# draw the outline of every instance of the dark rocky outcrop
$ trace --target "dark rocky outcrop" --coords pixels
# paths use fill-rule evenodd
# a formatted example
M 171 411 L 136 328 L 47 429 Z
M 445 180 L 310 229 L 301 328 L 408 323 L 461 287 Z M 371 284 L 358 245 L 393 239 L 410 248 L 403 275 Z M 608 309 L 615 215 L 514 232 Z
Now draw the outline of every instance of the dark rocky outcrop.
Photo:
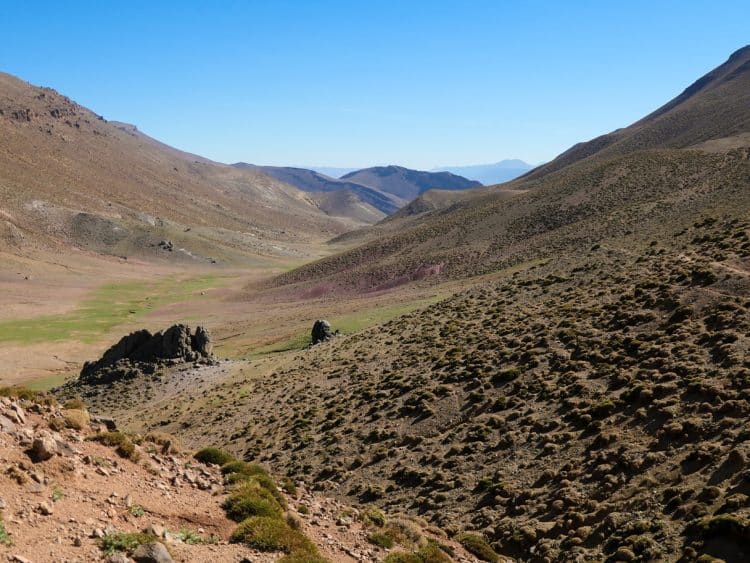
M 312 345 L 329 340 L 335 336 L 338 332 L 334 332 L 330 324 L 327 320 L 316 320 L 313 326 L 311 336 L 311 341 Z
M 134 332 L 126 336 L 106 351 L 98 361 L 84 363 L 79 379 L 86 383 L 105 383 L 118 379 L 131 378 L 143 373 L 154 373 L 158 368 L 185 362 L 213 363 L 212 345 L 209 333 L 205 328 L 198 326 L 193 333 L 188 325 L 179 324 L 154 334 L 145 329 Z

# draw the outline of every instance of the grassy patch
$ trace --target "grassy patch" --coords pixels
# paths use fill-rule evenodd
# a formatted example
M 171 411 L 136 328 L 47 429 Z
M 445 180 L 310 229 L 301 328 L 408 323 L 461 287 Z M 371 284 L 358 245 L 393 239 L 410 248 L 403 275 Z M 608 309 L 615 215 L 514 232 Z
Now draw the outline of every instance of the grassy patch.
M 289 554 L 299 552 L 317 555 L 317 549 L 313 543 L 301 533 L 293 529 L 283 520 L 270 517 L 258 516 L 248 518 L 240 523 L 231 536 L 230 541 L 234 543 L 242 543 L 260 551 L 282 551 Z
M 65 314 L 44 316 L 0 322 L 0 341 L 31 344 L 57 341 L 76 340 L 90 343 L 116 326 L 148 313 L 159 306 L 185 301 L 195 298 L 198 291 L 219 285 L 221 281 L 217 276 L 206 276 L 191 278 L 172 276 L 153 282 L 134 282 L 107 284 L 96 289 L 86 298 L 76 310 Z
M 136 550 L 141 545 L 158 541 L 157 537 L 153 535 L 144 533 L 114 533 L 106 536 L 100 540 L 99 544 L 100 548 L 105 554 L 110 555 L 116 552 L 124 552 L 129 554 Z
M 120 432 L 105 432 L 91 436 L 86 439 L 95 441 L 110 447 L 114 447 L 117 454 L 121 457 L 137 462 L 140 456 L 133 443 L 128 436 Z

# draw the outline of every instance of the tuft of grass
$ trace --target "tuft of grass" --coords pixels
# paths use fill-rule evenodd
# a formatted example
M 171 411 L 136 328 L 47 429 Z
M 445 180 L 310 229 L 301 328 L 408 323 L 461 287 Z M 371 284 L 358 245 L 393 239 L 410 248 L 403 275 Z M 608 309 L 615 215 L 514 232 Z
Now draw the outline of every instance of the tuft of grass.
M 283 519 L 264 516 L 253 516 L 241 522 L 232 534 L 230 539 L 231 543 L 242 543 L 260 551 L 282 551 L 288 554 L 301 553 L 317 555 L 317 548 L 310 540 L 301 533 L 293 529 Z
M 82 399 L 78 398 L 67 399 L 63 404 L 63 408 L 66 409 L 82 410 L 86 410 L 87 408 L 85 404 Z
M 191 530 L 187 529 L 182 529 L 174 536 L 179 540 L 189 545 L 194 545 L 207 544 L 212 545 L 218 543 L 218 538 L 212 535 L 206 538 Z
M 383 561 L 383 563 L 452 563 L 451 557 L 447 554 L 438 546 L 434 544 L 430 544 L 415 552 L 397 552 L 389 554 Z
M 158 541 L 157 537 L 153 535 L 144 533 L 114 533 L 106 536 L 100 539 L 99 544 L 100 549 L 107 555 L 111 555 L 116 552 L 124 552 L 129 554 L 136 550 L 141 545 Z
M 138 518 L 144 516 L 145 514 L 145 510 L 142 506 L 137 504 L 134 504 L 129 507 L 129 513 L 133 516 Z
M 221 465 L 221 471 L 223 475 L 236 474 L 249 476 L 260 475 L 268 475 L 268 471 L 260 465 L 237 460 L 233 460 Z
M 140 457 L 135 445 L 129 437 L 121 432 L 117 431 L 100 433 L 88 437 L 87 439 L 98 442 L 109 447 L 114 447 L 117 454 L 121 457 L 136 462 Z
M 76 430 L 82 430 L 90 425 L 90 418 L 89 413 L 85 410 L 68 408 L 62 411 L 62 416 L 66 427 Z
M 204 464 L 212 464 L 222 466 L 235 460 L 233 456 L 227 452 L 218 448 L 212 447 L 208 447 L 202 449 L 195 453 L 194 458 Z
M 374 506 L 369 506 L 362 514 L 362 519 L 365 523 L 373 525 L 379 527 L 384 527 L 386 524 L 386 518 L 384 514 L 381 510 Z
M 373 532 L 367 536 L 367 541 L 379 547 L 388 549 L 393 547 L 395 542 L 392 537 L 385 533 L 379 532 Z
M 466 532 L 457 536 L 457 540 L 462 544 L 465 549 L 480 559 L 491 563 L 495 563 L 499 561 L 499 556 L 492 548 L 481 534 L 470 532 Z
M 12 545 L 12 541 L 5 527 L 4 520 L 3 522 L 2 512 L 0 512 L 0 545 L 4 545 L 8 546 Z
M 55 486 L 52 491 L 51 498 L 52 502 L 57 502 L 63 498 L 65 497 L 64 492 L 59 486 Z
M 235 521 L 240 522 L 252 516 L 258 516 L 276 518 L 280 518 L 283 511 L 281 506 L 274 497 L 272 493 L 260 485 L 256 482 L 245 482 L 229 496 L 227 498 L 222 505 L 228 517 Z

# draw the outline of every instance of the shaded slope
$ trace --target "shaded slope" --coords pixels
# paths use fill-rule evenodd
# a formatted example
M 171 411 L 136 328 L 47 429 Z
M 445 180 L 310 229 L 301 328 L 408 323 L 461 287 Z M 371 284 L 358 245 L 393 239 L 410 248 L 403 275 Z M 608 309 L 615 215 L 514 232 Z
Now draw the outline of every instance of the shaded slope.
M 383 166 L 364 169 L 344 175 L 341 179 L 357 183 L 389 193 L 408 201 L 431 189 L 459 190 L 480 187 L 480 183 L 446 172 L 429 172 L 413 170 L 398 166 Z
M 371 215 L 376 216 L 374 209 L 381 212 L 377 220 L 396 211 L 406 202 L 401 199 L 384 192 L 355 183 L 336 179 L 311 170 L 289 167 L 259 166 L 242 163 L 232 165 L 244 169 L 252 169 L 257 170 L 287 184 L 294 186 L 305 192 L 322 192 L 329 193 L 348 189 L 348 194 L 344 197 L 351 200 L 355 197 L 359 200 L 360 206 L 367 206 L 373 208 Z

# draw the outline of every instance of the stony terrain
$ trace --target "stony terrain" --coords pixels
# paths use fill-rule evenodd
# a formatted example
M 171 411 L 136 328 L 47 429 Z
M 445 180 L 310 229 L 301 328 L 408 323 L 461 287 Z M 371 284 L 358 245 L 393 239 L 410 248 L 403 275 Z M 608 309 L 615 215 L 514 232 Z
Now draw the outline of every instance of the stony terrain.
M 181 450 L 177 440 L 160 432 L 141 437 L 114 432 L 111 420 L 91 418 L 79 403 L 69 403 L 60 408 L 51 398 L 3 388 L 0 401 L 0 555 L 19 563 L 49 561 L 106 561 L 125 563 L 132 557 L 143 562 L 275 561 L 284 556 L 273 549 L 258 550 L 231 539 L 238 524 L 226 515 L 225 502 L 236 491 L 217 465 L 203 464 Z M 288 519 L 315 543 L 321 555 L 308 561 L 380 561 L 388 551 L 367 539 L 378 529 L 363 513 L 301 487 L 283 493 Z M 412 540 L 400 539 L 415 550 L 431 541 L 440 542 L 454 553 L 456 561 L 475 562 L 459 545 L 445 538 L 440 531 L 414 521 L 402 520 L 415 535 Z M 157 541 L 160 556 L 146 555 L 140 544 L 150 545 Z M 395 527 L 399 519 L 387 519 Z

